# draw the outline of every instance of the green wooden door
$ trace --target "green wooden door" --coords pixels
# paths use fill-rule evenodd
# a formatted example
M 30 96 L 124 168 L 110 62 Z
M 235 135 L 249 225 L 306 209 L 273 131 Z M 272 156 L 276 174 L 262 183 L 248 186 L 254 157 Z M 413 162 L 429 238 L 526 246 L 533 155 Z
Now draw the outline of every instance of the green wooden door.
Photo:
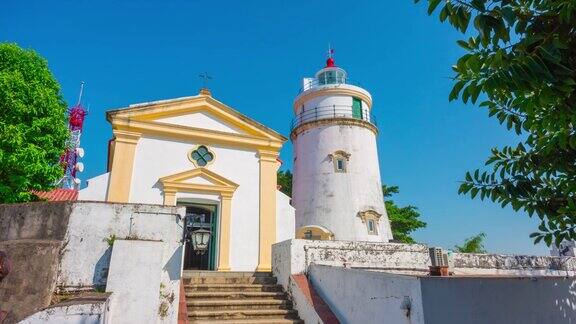
M 352 110 L 352 114 L 353 118 L 359 119 L 363 119 L 362 104 L 361 100 L 357 98 L 353 98 Z

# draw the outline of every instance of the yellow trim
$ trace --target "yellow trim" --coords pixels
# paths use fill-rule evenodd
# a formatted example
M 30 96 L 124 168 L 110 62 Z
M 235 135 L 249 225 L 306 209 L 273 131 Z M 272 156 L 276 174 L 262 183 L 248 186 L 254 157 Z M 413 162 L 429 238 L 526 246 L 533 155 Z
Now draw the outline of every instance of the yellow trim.
M 108 181 L 107 201 L 112 202 L 128 203 L 130 198 L 130 192 L 132 181 L 132 177 L 135 153 L 136 146 L 141 135 L 141 133 L 117 130 L 114 130 L 114 134 L 115 138 L 113 148 L 113 154 L 114 158 L 111 165 L 109 183 Z
M 220 234 L 218 248 L 219 246 L 218 259 L 218 271 L 230 271 L 230 241 L 232 202 L 233 193 L 238 188 L 237 184 L 215 173 L 204 168 L 195 169 L 160 178 L 159 181 L 163 184 L 164 200 L 164 204 L 175 206 L 177 202 L 176 195 L 179 192 L 189 192 L 202 193 L 219 194 L 221 206 L 219 230 Z M 197 177 L 201 177 L 208 180 L 213 183 L 209 185 L 205 184 L 195 184 L 184 182 Z
M 232 194 L 239 185 L 205 168 L 198 168 L 195 169 L 168 176 L 159 179 L 163 186 L 164 193 L 181 192 L 196 192 L 214 194 L 218 194 L 227 193 Z M 213 184 L 199 184 L 184 182 L 197 177 L 201 177 L 209 180 Z
M 259 150 L 260 176 L 260 195 L 259 200 L 260 204 L 259 219 L 259 259 L 256 271 L 271 271 L 271 250 L 272 246 L 276 241 L 276 202 L 277 180 L 277 172 L 279 165 L 277 160 L 278 156 L 278 151 L 263 150 Z
M 244 131 L 249 135 L 256 137 L 260 137 L 283 142 L 287 140 L 285 137 L 265 126 L 247 117 L 230 107 L 209 96 L 202 95 L 192 97 L 155 102 L 111 111 L 107 112 L 107 118 L 114 125 L 116 119 L 126 119 L 140 121 L 153 121 L 157 119 L 185 115 L 197 112 L 208 112 L 216 117 L 229 124 Z
M 279 150 L 282 146 L 284 141 L 271 140 L 271 139 L 211 130 L 154 122 L 139 121 L 123 118 L 117 118 L 113 120 L 113 127 L 120 130 L 135 131 L 145 134 L 171 138 L 187 141 L 191 141 L 200 142 L 208 144 L 222 144 L 234 147 L 249 148 L 262 148 L 275 149 Z
M 213 163 L 216 158 L 216 154 L 215 153 L 211 148 L 206 145 L 202 144 L 198 144 L 200 145 L 197 145 L 192 149 L 188 151 L 187 156 L 189 161 L 195 165 L 193 166 L 199 167 L 197 168 L 204 167 L 205 167 Z M 199 147 L 204 146 L 211 155 L 212 153 L 213 158 L 210 162 L 209 160 L 205 166 L 201 166 L 197 164 L 197 161 L 192 158 L 192 152 L 196 151 Z
M 334 239 L 334 235 L 332 232 L 325 228 L 321 226 L 313 225 L 309 225 L 311 226 L 304 226 L 299 228 L 296 233 L 296 238 L 299 239 L 306 239 L 305 235 L 307 231 L 311 231 L 312 235 L 318 237 L 320 237 L 320 240 L 332 240 Z
M 223 192 L 220 196 L 221 202 L 221 208 L 220 231 L 220 237 L 218 259 L 218 264 L 217 271 L 230 271 L 230 243 L 231 221 L 231 214 L 232 194 L 226 193 Z
M 356 89 L 341 87 L 330 87 L 311 91 L 308 93 L 304 93 L 300 96 L 296 98 L 293 107 L 295 113 L 297 113 L 301 106 L 311 99 L 322 96 L 335 96 L 340 95 L 357 97 L 366 103 L 370 110 L 372 106 L 372 99 L 369 95 L 362 91 Z

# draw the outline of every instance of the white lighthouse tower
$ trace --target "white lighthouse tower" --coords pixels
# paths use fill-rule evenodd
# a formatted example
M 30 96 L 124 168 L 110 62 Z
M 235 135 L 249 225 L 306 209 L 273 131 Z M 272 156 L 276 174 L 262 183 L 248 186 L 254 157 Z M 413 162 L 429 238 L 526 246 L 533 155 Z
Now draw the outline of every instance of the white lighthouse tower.
M 325 67 L 316 73 L 315 78 L 303 78 L 303 89 L 294 101 L 295 118 L 292 125 L 291 136 L 294 152 L 293 205 L 296 209 L 296 220 L 297 238 L 331 240 L 369 241 L 386 242 L 392 238 L 390 226 L 386 212 L 382 193 L 376 139 L 378 129 L 375 120 L 371 115 L 372 105 L 372 97 L 368 91 L 349 82 L 345 71 L 335 65 L 332 55 L 333 51 L 329 49 L 329 55 Z

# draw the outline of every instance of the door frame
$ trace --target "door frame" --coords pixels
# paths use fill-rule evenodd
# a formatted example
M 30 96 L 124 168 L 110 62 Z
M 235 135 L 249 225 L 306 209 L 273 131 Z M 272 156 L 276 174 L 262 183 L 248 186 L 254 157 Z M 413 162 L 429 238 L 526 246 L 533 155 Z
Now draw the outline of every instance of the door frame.
M 200 207 L 207 206 L 212 206 L 215 208 L 214 213 L 215 220 L 212 224 L 212 230 L 213 232 L 211 238 L 209 254 L 208 269 L 203 271 L 217 271 L 218 267 L 219 254 L 220 230 L 221 215 L 220 214 L 220 202 L 218 201 L 200 199 L 188 198 L 177 199 L 177 206 L 185 206 L 183 207 L 192 206 L 190 207 L 196 206 Z M 183 257 L 187 256 L 186 255 L 186 242 L 183 247 Z M 184 261 L 182 264 L 182 269 L 184 266 Z

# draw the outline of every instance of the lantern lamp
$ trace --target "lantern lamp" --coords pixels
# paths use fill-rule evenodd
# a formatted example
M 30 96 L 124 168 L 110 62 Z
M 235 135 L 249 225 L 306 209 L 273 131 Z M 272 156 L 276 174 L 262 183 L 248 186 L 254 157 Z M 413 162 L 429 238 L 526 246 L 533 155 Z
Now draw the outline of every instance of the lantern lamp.
M 212 232 L 204 229 L 199 229 L 190 233 L 191 240 L 193 249 L 196 253 L 201 255 L 205 253 L 208 247 L 209 242 L 211 237 Z

